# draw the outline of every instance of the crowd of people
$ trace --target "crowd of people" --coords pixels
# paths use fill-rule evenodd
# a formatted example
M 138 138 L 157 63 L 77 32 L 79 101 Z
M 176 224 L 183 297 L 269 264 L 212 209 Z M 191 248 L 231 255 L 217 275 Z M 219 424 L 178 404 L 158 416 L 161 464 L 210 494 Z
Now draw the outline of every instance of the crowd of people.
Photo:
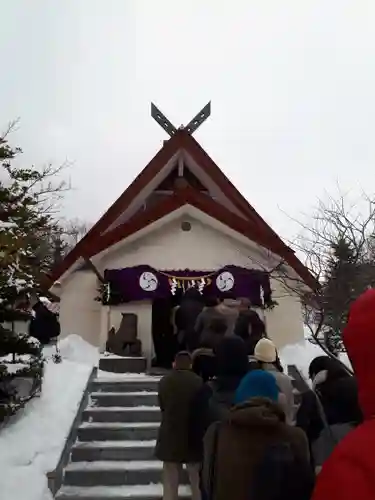
M 375 329 L 375 290 L 369 290 L 353 304 L 344 336 L 344 341 L 355 372 L 355 377 L 337 360 L 328 356 L 318 356 L 309 366 L 310 388 L 299 394 L 293 386 L 293 381 L 283 370 L 274 344 L 266 335 L 263 323 L 245 300 L 238 307 L 214 302 L 204 309 L 190 307 L 181 310 L 184 328 L 179 330 L 182 349 L 176 355 L 173 369 L 160 380 L 159 399 L 162 417 L 155 454 L 163 463 L 164 500 L 178 500 L 178 487 L 185 464 L 191 487 L 193 500 L 348 500 L 356 497 L 366 500 L 375 499 L 375 462 L 371 457 L 372 446 L 375 442 L 375 368 L 372 363 L 375 347 L 372 334 Z M 192 316 L 188 322 L 188 309 Z
M 265 333 L 265 327 L 263 322 L 255 311 L 250 308 L 250 301 L 246 298 L 235 299 L 229 296 L 220 301 L 217 297 L 209 298 L 204 302 L 201 295 L 197 289 L 193 287 L 186 291 L 174 315 L 174 322 L 179 350 L 187 349 L 190 353 L 199 347 L 214 349 L 222 337 L 231 333 L 235 334 L 244 340 L 248 353 L 253 352 L 256 343 Z

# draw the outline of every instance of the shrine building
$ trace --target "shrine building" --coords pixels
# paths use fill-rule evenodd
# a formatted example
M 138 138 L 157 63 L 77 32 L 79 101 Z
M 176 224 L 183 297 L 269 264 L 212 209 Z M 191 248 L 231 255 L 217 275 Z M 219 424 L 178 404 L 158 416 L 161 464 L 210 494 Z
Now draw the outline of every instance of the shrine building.
M 163 335 L 164 322 L 187 288 L 195 286 L 205 298 L 210 296 L 238 298 L 248 297 L 265 322 L 267 333 L 279 348 L 303 339 L 303 320 L 299 289 L 315 287 L 315 281 L 304 265 L 240 193 L 194 138 L 193 133 L 210 114 L 210 103 L 185 127 L 175 128 L 153 104 L 152 116 L 170 136 L 147 165 L 55 270 L 51 278 L 50 291 L 60 297 L 60 319 L 62 335 L 76 334 L 103 351 L 111 326 L 118 330 L 123 313 L 133 313 L 136 317 L 137 337 L 141 340 L 143 353 L 149 360 L 154 356 L 154 338 Z

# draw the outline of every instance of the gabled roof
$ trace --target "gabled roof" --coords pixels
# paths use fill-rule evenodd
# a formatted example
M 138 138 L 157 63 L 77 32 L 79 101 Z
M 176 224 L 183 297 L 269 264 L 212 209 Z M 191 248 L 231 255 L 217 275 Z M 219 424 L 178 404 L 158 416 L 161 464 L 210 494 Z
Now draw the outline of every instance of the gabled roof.
M 91 257 L 131 234 L 139 230 L 158 219 L 186 204 L 192 205 L 243 234 L 281 257 L 311 286 L 313 278 L 304 265 L 298 260 L 293 251 L 278 236 L 247 201 L 192 136 L 184 130 L 178 130 L 163 146 L 149 163 L 122 194 L 76 246 L 71 251 L 54 271 L 51 276 L 52 283 L 57 280 L 81 257 Z M 111 230 L 107 230 L 129 206 L 135 198 L 154 178 L 179 150 L 185 150 L 206 174 L 212 179 L 243 217 L 235 214 L 231 211 L 204 194 L 190 188 L 183 189 L 144 212 L 134 215 L 131 219 Z
M 246 236 L 256 243 L 263 246 L 276 253 L 281 249 L 273 245 L 269 245 L 264 236 L 256 225 L 233 213 L 229 210 L 206 195 L 192 189 L 188 186 L 186 186 L 176 192 L 171 196 L 161 201 L 155 206 L 145 211 L 138 214 L 129 221 L 104 234 L 90 249 L 88 256 L 90 258 L 153 223 L 185 205 L 189 205 L 194 207 L 217 220 L 232 229 Z

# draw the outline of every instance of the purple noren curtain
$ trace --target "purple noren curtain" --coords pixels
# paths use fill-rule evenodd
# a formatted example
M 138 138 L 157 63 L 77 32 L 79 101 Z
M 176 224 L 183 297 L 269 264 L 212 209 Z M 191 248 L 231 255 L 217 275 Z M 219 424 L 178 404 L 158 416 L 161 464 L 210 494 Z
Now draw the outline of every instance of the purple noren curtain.
M 269 273 L 262 271 L 233 266 L 227 266 L 215 271 L 167 270 L 160 271 L 146 265 L 119 269 L 107 269 L 104 274 L 105 279 L 109 285 L 109 294 L 104 297 L 104 303 L 115 304 L 134 301 L 151 300 L 158 298 L 165 298 L 174 293 L 194 286 L 200 290 L 203 296 L 231 297 L 245 297 L 250 299 L 253 305 L 260 307 L 272 303 Z

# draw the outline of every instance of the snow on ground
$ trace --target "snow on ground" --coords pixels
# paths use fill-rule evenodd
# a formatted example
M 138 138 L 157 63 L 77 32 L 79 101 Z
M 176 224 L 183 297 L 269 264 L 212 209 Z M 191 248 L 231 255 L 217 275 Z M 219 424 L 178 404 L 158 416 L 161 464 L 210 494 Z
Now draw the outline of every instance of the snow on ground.
M 289 345 L 281 349 L 279 354 L 283 366 L 285 367 L 288 365 L 295 365 L 300 371 L 306 380 L 308 380 L 308 370 L 310 363 L 315 357 L 319 356 L 324 355 L 322 350 L 319 346 L 311 344 L 307 339 L 293 345 Z
M 309 380 L 308 373 L 308 369 L 311 362 L 315 357 L 325 355 L 322 349 L 317 345 L 311 343 L 308 339 L 311 335 L 308 328 L 305 326 L 305 339 L 297 344 L 287 346 L 281 349 L 279 354 L 283 366 L 295 364 L 307 381 Z M 351 367 L 350 363 L 346 354 L 341 354 L 339 359 L 349 367 Z
M 139 374 L 133 373 L 115 373 L 98 370 L 98 378 L 111 381 L 116 379 L 120 381 L 124 379 L 128 381 L 152 381 L 156 379 L 160 379 L 162 376 L 154 375 L 150 375 L 143 373 Z
M 85 341 L 80 336 L 76 335 L 70 335 L 61 341 L 59 344 L 60 353 L 63 359 L 67 359 L 67 360 L 81 364 L 87 364 L 91 366 L 98 365 L 99 355 L 98 349 L 89 344 Z M 54 350 L 54 346 L 49 348 L 49 349 L 53 355 Z
M 89 375 L 93 366 L 98 364 L 99 354 L 97 349 L 88 344 L 79 336 L 71 335 L 58 343 L 63 362 L 55 365 L 52 361 L 52 356 L 55 352 L 55 347 L 45 348 L 45 354 L 47 361 L 43 388 L 41 396 L 32 400 L 20 414 L 16 416 L 15 421 L 0 431 L 0 496 L 2 500 L 53 500 L 47 486 L 46 473 L 56 466 L 66 438 L 73 420 Z M 313 358 L 324 354 L 319 346 L 313 345 L 306 339 L 300 343 L 284 347 L 279 353 L 283 365 L 295 364 L 308 380 L 308 367 Z M 112 374 L 105 372 L 99 372 L 98 376 L 103 379 L 114 380 L 123 380 L 156 379 L 143 374 Z M 347 357 L 343 355 L 342 360 L 349 364 Z M 143 424 L 134 423 L 127 425 L 135 426 Z M 156 424 L 149 423 L 142 425 L 151 426 Z
M 71 335 L 60 342 L 61 353 L 63 360 L 61 364 L 54 364 L 51 357 L 55 351 L 55 347 L 49 347 L 44 350 L 47 360 L 43 385 L 41 396 L 34 399 L 16 416 L 14 421 L 0 431 L 0 500 L 51 500 L 52 497 L 47 487 L 46 473 L 56 466 L 66 438 L 73 420 L 89 375 L 93 366 L 98 360 L 98 351 L 77 336 Z

